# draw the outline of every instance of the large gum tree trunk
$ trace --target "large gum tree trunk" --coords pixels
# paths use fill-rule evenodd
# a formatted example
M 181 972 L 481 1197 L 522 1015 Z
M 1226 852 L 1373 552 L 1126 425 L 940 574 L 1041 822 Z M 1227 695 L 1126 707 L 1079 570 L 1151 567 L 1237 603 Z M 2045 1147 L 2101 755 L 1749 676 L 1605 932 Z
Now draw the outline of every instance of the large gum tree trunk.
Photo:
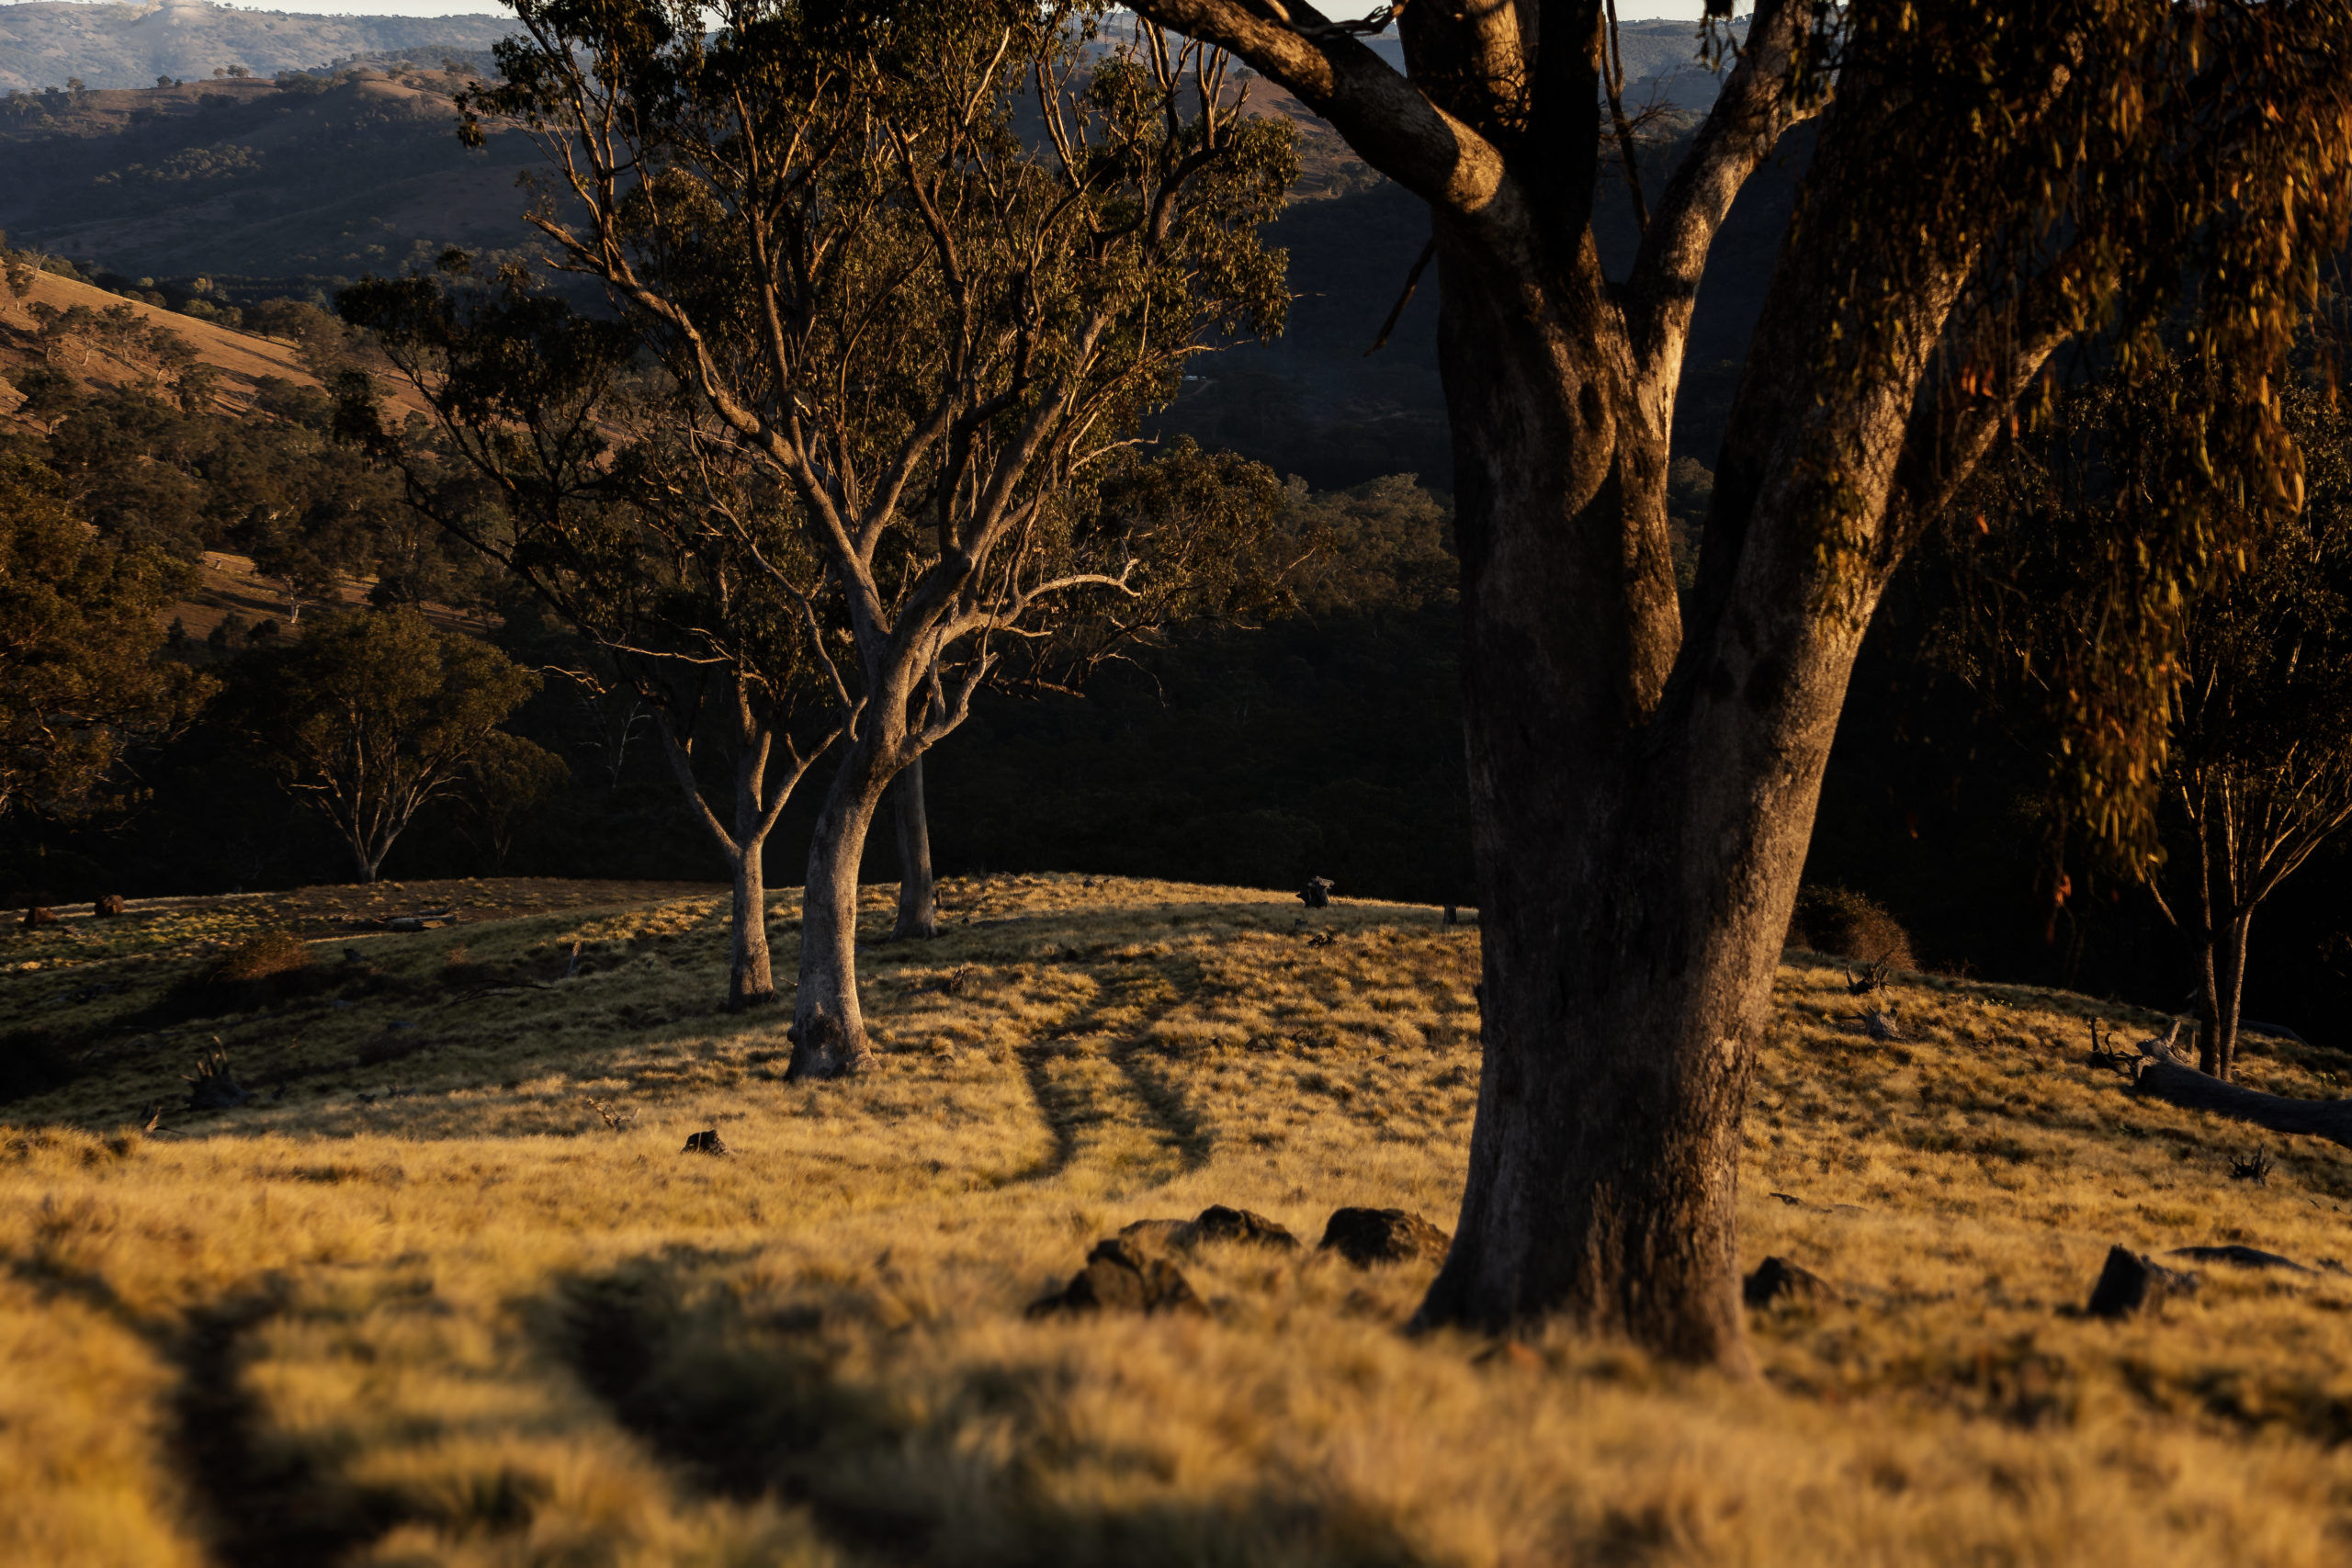
M 858 1071 L 872 1062 L 856 984 L 856 928 L 860 867 L 872 821 L 890 780 L 878 764 L 871 737 L 854 742 L 832 783 L 812 832 L 804 892 L 795 1020 L 789 1034 L 793 1046 L 788 1078 L 832 1077 Z
M 1680 634 L 1670 586 L 1660 604 L 1624 592 L 1629 570 L 1664 548 L 1665 421 L 1631 394 L 1620 367 L 1541 348 L 1525 312 L 1451 254 L 1442 241 L 1446 382 L 1454 434 L 1465 639 L 1463 672 L 1483 948 L 1483 1076 L 1456 1240 L 1415 1322 L 1497 1331 L 1557 1315 L 1684 1359 L 1747 1368 L 1736 1224 L 1739 1120 L 1861 619 L 1807 615 L 1802 562 L 1752 550 L 1740 559 L 1739 601 L 1792 606 L 1776 621 L 1724 618 L 1704 675 L 1667 683 Z M 1788 581 L 1784 597 L 1743 580 Z
M 904 769 L 891 789 L 900 875 L 897 917 L 890 940 L 930 939 L 938 935 L 933 870 L 928 830 L 923 758 L 918 754 Z

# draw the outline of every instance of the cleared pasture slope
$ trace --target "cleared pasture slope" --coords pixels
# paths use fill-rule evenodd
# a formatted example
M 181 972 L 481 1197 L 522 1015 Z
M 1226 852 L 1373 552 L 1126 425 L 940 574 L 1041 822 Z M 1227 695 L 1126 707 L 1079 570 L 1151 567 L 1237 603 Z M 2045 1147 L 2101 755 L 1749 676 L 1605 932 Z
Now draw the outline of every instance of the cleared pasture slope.
M 1396 1333 L 1428 1275 L 1216 1248 L 1186 1265 L 1211 1318 L 1029 1323 L 1020 1312 L 1125 1220 L 1236 1202 L 1314 1236 L 1335 1204 L 1402 1204 L 1448 1224 L 1476 1089 L 1476 935 L 1420 908 L 1351 903 L 1316 919 L 1336 941 L 1310 948 L 1293 902 L 1268 894 L 1058 877 L 949 884 L 950 935 L 867 954 L 883 1070 L 847 1086 L 784 1085 L 783 1015 L 721 1014 L 723 901 L 702 896 L 321 944 L 361 949 L 349 993 L 104 1046 L 74 1085 L 12 1107 L 0 1143 L 0 1467 L 17 1501 L 0 1515 L 0 1560 L 131 1563 L 1299 1562 L 2334 1563 L 2352 1550 L 2352 1279 L 2207 1270 L 2196 1302 L 2120 1327 L 2072 1316 L 2111 1241 L 2148 1249 L 2238 1240 L 2309 1260 L 2351 1254 L 2352 1154 L 2298 1141 L 2264 1189 L 2226 1179 L 2244 1130 L 2147 1103 L 2086 1065 L 2085 1000 L 1923 979 L 1895 987 L 1906 1042 L 1871 1042 L 1836 972 L 1792 957 L 1748 1124 L 1746 1244 L 1826 1274 L 1849 1299 L 1755 1318 L 1764 1382 L 1738 1387 L 1560 1335 L 1515 1349 Z M 0 1026 L 70 1028 L 143 1007 L 263 904 L 244 900 L 58 938 L 10 938 Z M 114 1131 L 219 1033 L 246 1081 L 288 1092 L 148 1138 Z M 2266 1088 L 2327 1093 L 2316 1055 L 2251 1063 Z M 734 1156 L 679 1155 L 686 1132 L 717 1124 Z M 579 940 L 588 973 L 542 989 Z M 585 1097 L 639 1117 L 610 1133 Z

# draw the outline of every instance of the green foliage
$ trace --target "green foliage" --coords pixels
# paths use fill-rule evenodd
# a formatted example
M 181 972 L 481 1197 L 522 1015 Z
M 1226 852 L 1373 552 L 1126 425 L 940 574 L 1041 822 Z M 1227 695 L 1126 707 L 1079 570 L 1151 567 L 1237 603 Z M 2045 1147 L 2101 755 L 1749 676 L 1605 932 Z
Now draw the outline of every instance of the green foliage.
M 632 194 L 568 175 L 595 230 L 545 223 L 574 267 L 604 280 L 632 330 L 700 412 L 676 424 L 695 452 L 731 447 L 841 591 L 862 659 L 842 670 L 845 705 L 869 696 L 910 701 L 947 649 L 968 693 L 1017 637 L 1108 625 L 1128 633 L 1155 602 L 1170 609 L 1211 589 L 1178 589 L 1171 572 L 1207 565 L 1209 551 L 1171 548 L 1173 529 L 1106 528 L 1082 494 L 1146 408 L 1169 400 L 1204 332 L 1272 333 L 1283 310 L 1280 256 L 1259 243 L 1293 173 L 1285 129 L 1233 113 L 1218 62 L 1151 37 L 1080 60 L 1099 10 L 922 5 L 886 10 L 819 5 L 725 7 L 713 19 L 691 6 L 591 1 L 524 6 L 526 35 L 500 47 L 503 81 L 464 95 L 471 135 L 500 119 L 531 126 L 563 170 L 619 159 L 661 168 L 659 181 Z M 1091 593 L 1128 600 L 1102 609 L 1063 607 Z M 1156 585 L 1137 547 L 1148 543 L 1166 571 Z
M 571 769 L 561 757 L 524 738 L 501 730 L 490 732 L 465 767 L 462 805 L 474 828 L 470 835 L 488 852 L 492 874 L 502 870 L 513 848 L 515 832 L 532 809 L 549 798 L 571 779 Z
M 38 366 L 17 373 L 15 382 L 23 398 L 17 412 L 28 417 L 51 424 L 79 401 L 81 395 L 79 384 L 68 374 L 46 366 Z
M 437 629 L 413 608 L 321 615 L 291 649 L 254 653 L 240 667 L 225 700 L 226 717 L 249 739 L 282 783 L 327 818 L 352 852 L 362 879 L 372 882 L 386 852 L 424 806 L 456 790 L 466 764 L 488 744 L 488 736 L 539 683 L 538 676 L 516 667 L 494 648 L 465 633 Z
M 394 464 L 412 506 L 532 592 L 582 644 L 568 651 L 585 687 L 626 686 L 652 706 L 673 742 L 690 754 L 707 718 L 775 736 L 817 744 L 825 728 L 809 724 L 810 698 L 829 692 L 822 649 L 809 636 L 824 589 L 786 496 L 741 453 L 712 438 L 707 415 L 674 388 L 630 371 L 632 335 L 621 323 L 584 317 L 514 267 L 477 280 L 462 252 L 443 258 L 442 276 L 363 282 L 338 297 L 345 319 L 368 330 L 430 400 L 441 424 L 435 440 L 385 429 L 365 377 L 339 378 L 336 429 Z M 738 733 L 740 745 L 758 749 L 756 734 Z
M 1295 479 L 1289 490 L 1285 527 L 1290 536 L 1316 553 L 1296 579 L 1300 609 L 1317 617 L 1358 615 L 1381 612 L 1409 612 L 1454 602 L 1459 570 L 1451 545 L 1452 507 L 1446 498 L 1422 488 L 1412 475 L 1396 475 L 1367 481 L 1346 491 L 1314 493 Z
M 0 811 L 69 812 L 82 808 L 130 745 L 176 728 L 205 694 L 205 682 L 156 658 L 164 635 L 154 617 L 183 586 L 186 575 L 176 563 L 153 550 L 120 547 L 97 536 L 74 513 L 54 474 L 21 457 L 0 457 Z
M 2294 378 L 2269 397 L 2291 447 L 2296 507 L 2228 491 L 2198 502 L 2204 539 L 2192 562 L 2171 553 L 2165 515 L 2181 491 L 2177 465 L 2197 457 L 2208 411 L 2231 398 L 2231 382 L 2165 360 L 2141 376 L 2085 389 L 2062 400 L 2039 428 L 1999 452 L 1954 509 L 1944 547 L 1959 596 L 1936 650 L 1941 662 L 2005 703 L 2053 754 L 2053 805 L 2138 875 L 2162 866 L 2159 805 L 2185 778 L 2219 769 L 2261 794 L 2256 781 L 2335 756 L 2352 735 L 2352 430 L 2322 389 Z

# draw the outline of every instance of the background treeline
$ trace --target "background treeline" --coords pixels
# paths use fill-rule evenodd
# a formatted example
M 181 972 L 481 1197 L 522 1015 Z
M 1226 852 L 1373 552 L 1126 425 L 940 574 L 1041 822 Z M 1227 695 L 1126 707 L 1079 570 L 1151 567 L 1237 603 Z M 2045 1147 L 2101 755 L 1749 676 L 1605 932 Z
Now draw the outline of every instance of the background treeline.
M 1411 199 L 1385 183 L 1293 206 L 1278 226 L 1297 298 L 1283 338 L 1205 359 L 1158 430 L 1238 451 L 1292 477 L 1290 528 L 1333 545 L 1299 570 L 1297 613 L 1253 627 L 1183 633 L 1097 677 L 1087 697 L 989 695 L 927 764 L 934 855 L 943 874 L 1058 868 L 1281 887 L 1327 874 L 1345 895 L 1471 901 L 1456 691 L 1447 446 L 1437 387 L 1435 290 L 1424 281 L 1381 352 L 1365 355 L 1427 234 Z M 2188 942 L 2131 878 L 2091 859 L 2062 831 L 2051 784 L 2050 735 L 1936 656 L 1954 610 L 1954 561 L 1933 552 L 1909 567 L 1865 649 L 1826 785 L 1806 880 L 1860 893 L 1894 912 L 1921 964 L 2179 1006 L 2192 986 Z M 525 595 L 414 518 L 390 479 L 334 438 L 331 400 L 290 382 L 264 387 L 243 413 L 226 413 L 162 373 L 152 387 L 89 390 L 63 370 L 14 374 L 27 398 L 6 446 L 55 475 L 72 508 L 106 536 L 191 562 L 206 548 L 241 554 L 288 598 L 324 606 L 359 581 L 375 607 L 424 606 L 440 624 L 473 628 L 526 671 L 557 670 L 579 658 Z M 95 811 L 9 823 L 0 883 L 10 900 L 194 892 L 348 879 L 349 855 L 326 822 L 298 810 L 249 742 L 202 718 L 132 756 Z M 457 796 L 426 807 L 384 862 L 393 878 L 486 874 L 718 878 L 723 868 L 677 798 L 650 722 L 628 700 L 548 678 L 503 726 L 564 761 L 561 784 L 497 836 Z M 1675 520 L 1691 532 L 1712 490 L 1711 457 L 1805 143 L 1798 136 L 1744 196 L 1718 247 L 1758 265 L 1715 269 L 1699 311 L 1676 436 Z M 2246 1013 L 2326 1036 L 2352 1001 L 2352 917 L 2336 908 L 2346 851 L 2332 844 L 2266 905 L 2247 977 Z M 157 277 L 84 261 L 78 274 L 119 294 L 293 343 L 322 382 L 367 359 L 322 308 L 335 276 Z M 233 615 L 214 636 L 175 636 L 170 657 L 235 690 L 250 655 L 298 629 Z M 797 883 L 813 791 L 770 840 L 770 878 Z M 1630 249 L 1631 216 L 1610 187 L 1603 241 Z M 283 98 L 198 107 L 199 114 L 278 115 Z M 1647 175 L 1659 182 L 1679 151 L 1669 134 L 1650 144 Z M 888 834 L 875 835 L 866 874 L 894 876 Z M 308 103 L 369 85 L 346 79 Z

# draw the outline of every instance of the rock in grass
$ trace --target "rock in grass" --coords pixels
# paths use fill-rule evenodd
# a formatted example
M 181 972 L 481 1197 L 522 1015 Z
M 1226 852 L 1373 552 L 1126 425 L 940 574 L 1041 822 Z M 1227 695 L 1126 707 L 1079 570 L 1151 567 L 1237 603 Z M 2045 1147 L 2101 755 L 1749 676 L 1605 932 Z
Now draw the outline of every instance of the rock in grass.
M 2111 1247 L 2086 1309 L 2089 1315 L 2116 1319 L 2158 1306 L 2170 1296 L 2194 1293 L 2197 1280 L 2193 1274 L 2167 1269 L 2119 1245 Z
M 1379 1262 L 1400 1262 L 1421 1257 L 1442 1261 L 1450 1244 L 1450 1236 L 1419 1215 L 1400 1209 L 1375 1209 L 1349 1207 L 1333 1212 L 1317 1248 L 1336 1251 L 1356 1267 L 1364 1268 Z
M 1142 1249 L 1160 1252 L 1188 1250 L 1195 1239 L 1193 1223 L 1174 1218 L 1151 1218 L 1134 1222 L 1123 1227 L 1118 1234 L 1120 1239 Z
M 1286 1251 L 1298 1249 L 1299 1242 L 1284 1226 L 1253 1212 L 1216 1204 L 1203 1210 L 1191 1224 L 1194 1240 L 1237 1241 Z
M 1780 1301 L 1801 1302 L 1825 1299 L 1834 1293 L 1826 1280 L 1779 1256 L 1769 1256 L 1743 1281 L 1743 1299 L 1749 1308 L 1764 1308 Z
M 724 1156 L 729 1152 L 716 1128 L 691 1134 L 682 1152 L 690 1152 L 714 1156 Z
M 1033 1303 L 1026 1313 L 1033 1319 L 1062 1313 L 1115 1311 L 1151 1314 L 1178 1313 L 1200 1314 L 1205 1310 L 1182 1273 L 1168 1258 L 1148 1246 L 1123 1236 L 1098 1241 L 1085 1264 L 1064 1290 Z
M 98 898 L 94 905 L 94 916 L 100 919 L 121 917 L 126 913 L 126 901 L 120 894 L 107 894 Z
M 1189 1221 L 1171 1218 L 1156 1218 L 1136 1221 L 1121 1228 L 1119 1238 L 1147 1250 L 1164 1252 L 1189 1252 L 1204 1241 L 1222 1241 L 1261 1246 L 1281 1250 L 1295 1250 L 1299 1245 L 1295 1236 L 1281 1224 L 1255 1213 L 1222 1205 L 1212 1205 Z

